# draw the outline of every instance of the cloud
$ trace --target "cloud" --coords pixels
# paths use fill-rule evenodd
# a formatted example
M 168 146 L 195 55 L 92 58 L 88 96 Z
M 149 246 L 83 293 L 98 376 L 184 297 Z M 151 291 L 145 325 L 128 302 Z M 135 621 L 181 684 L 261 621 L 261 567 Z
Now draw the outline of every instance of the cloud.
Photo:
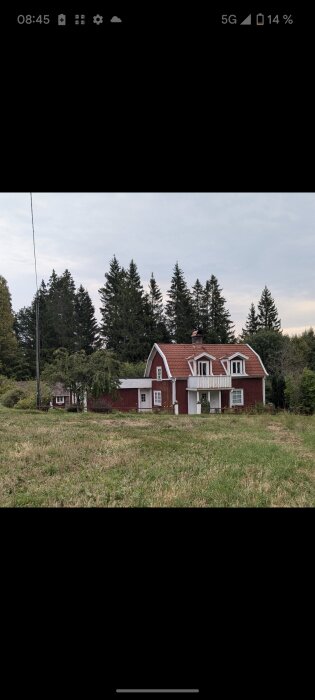
M 54 267 L 59 275 L 68 267 L 78 286 L 81 282 L 89 290 L 97 311 L 100 305 L 98 290 L 104 283 L 104 274 L 108 269 L 110 260 L 115 253 L 121 265 L 128 266 L 132 257 L 135 261 L 146 290 L 152 270 L 165 300 L 176 260 L 183 270 L 189 288 L 199 278 L 202 284 L 213 274 L 217 276 L 237 331 L 243 328 L 252 300 L 256 306 L 266 283 L 274 298 L 284 328 L 303 328 L 314 324 L 315 284 L 314 280 L 315 258 L 315 195 L 310 193 L 33 193 L 33 200 L 38 270 L 39 279 L 48 279 Z M 31 303 L 35 287 L 29 193 L 1 193 L 0 198 L 0 231 L 1 261 L 0 272 L 8 281 L 15 310 Z

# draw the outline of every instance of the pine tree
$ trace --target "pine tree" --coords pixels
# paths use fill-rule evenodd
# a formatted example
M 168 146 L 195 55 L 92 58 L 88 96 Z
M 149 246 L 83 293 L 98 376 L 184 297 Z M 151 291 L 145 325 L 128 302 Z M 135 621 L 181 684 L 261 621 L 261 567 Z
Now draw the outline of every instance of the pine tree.
M 91 354 L 99 345 L 98 327 L 94 314 L 95 310 L 88 292 L 81 284 L 75 295 L 75 351 L 84 350 L 87 355 Z
M 10 376 L 14 376 L 14 369 L 17 358 L 18 347 L 17 340 L 14 330 L 14 316 L 11 303 L 11 294 L 10 294 L 7 282 L 3 276 L 0 276 L 0 373 Z
M 259 326 L 258 316 L 256 313 L 255 307 L 253 303 L 251 303 L 250 309 L 248 315 L 245 326 L 246 327 L 242 329 L 242 333 L 241 337 L 243 338 L 254 335 L 258 330 Z
M 281 320 L 278 319 L 278 312 L 276 308 L 275 303 L 267 286 L 266 285 L 262 292 L 260 300 L 258 304 L 258 308 L 259 312 L 258 317 L 259 328 L 266 330 L 274 330 L 279 331 L 281 327 Z
M 194 313 L 191 296 L 186 283 L 183 272 L 179 267 L 178 262 L 175 263 L 174 272 L 171 282 L 171 287 L 168 293 L 169 299 L 166 305 L 166 316 L 168 329 L 171 339 L 178 343 L 187 343 L 191 342 L 191 335 L 194 328 Z
M 230 343 L 234 341 L 233 323 L 230 319 L 230 312 L 225 308 L 226 300 L 221 294 L 222 290 L 219 286 L 217 278 L 213 275 L 205 284 L 202 295 L 201 313 L 203 333 L 204 342 L 209 343 Z
M 192 293 L 192 301 L 194 313 L 194 328 L 197 329 L 202 328 L 202 302 L 203 288 L 198 278 L 192 288 L 193 292 Z
M 114 254 L 109 266 L 109 270 L 105 275 L 106 281 L 104 286 L 99 289 L 102 305 L 100 309 L 102 317 L 102 322 L 100 331 L 107 348 L 116 352 L 119 357 L 124 340 L 123 329 L 123 308 L 125 296 L 126 276 L 126 272 L 120 265 Z

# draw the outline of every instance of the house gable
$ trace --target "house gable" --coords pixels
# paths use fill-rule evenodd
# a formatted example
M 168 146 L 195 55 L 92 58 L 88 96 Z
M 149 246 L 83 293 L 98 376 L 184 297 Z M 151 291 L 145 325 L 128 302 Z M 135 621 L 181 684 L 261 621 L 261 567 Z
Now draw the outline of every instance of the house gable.
M 160 366 L 162 369 L 162 379 L 170 379 L 172 376 L 167 360 L 163 352 L 159 347 L 158 344 L 154 344 L 149 356 L 147 362 L 145 370 L 145 377 L 150 377 L 153 379 L 157 379 L 157 370 Z

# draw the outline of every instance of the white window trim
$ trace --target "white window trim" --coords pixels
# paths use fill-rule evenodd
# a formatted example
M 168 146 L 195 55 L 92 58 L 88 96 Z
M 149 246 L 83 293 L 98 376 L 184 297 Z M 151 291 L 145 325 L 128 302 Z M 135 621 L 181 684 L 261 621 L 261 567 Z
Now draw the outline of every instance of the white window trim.
M 156 379 L 159 381 L 163 380 L 162 379 L 162 366 L 158 366 L 156 369 Z M 160 373 L 160 377 L 159 375 Z
M 244 375 L 244 361 L 241 359 L 235 359 L 231 360 L 231 375 L 233 376 L 237 376 Z M 240 372 L 234 372 L 232 371 L 233 365 L 233 363 L 239 363 L 240 365 Z
M 198 376 L 210 376 L 211 370 L 211 362 L 210 362 L 207 360 L 198 360 L 197 369 L 198 367 Z M 204 364 L 206 364 L 207 368 L 207 370 L 206 375 L 202 374 L 200 374 L 200 366 Z
M 160 391 L 154 391 L 153 393 L 154 401 L 154 405 L 157 406 L 162 406 L 162 392 Z
M 65 397 L 63 396 L 57 396 L 55 397 L 56 403 L 57 404 L 64 404 L 65 402 Z
M 239 406 L 244 406 L 244 389 L 240 388 L 236 389 L 232 389 L 230 393 L 230 407 Z M 233 402 L 232 398 L 235 391 L 240 392 L 241 392 L 241 402 L 235 403 Z

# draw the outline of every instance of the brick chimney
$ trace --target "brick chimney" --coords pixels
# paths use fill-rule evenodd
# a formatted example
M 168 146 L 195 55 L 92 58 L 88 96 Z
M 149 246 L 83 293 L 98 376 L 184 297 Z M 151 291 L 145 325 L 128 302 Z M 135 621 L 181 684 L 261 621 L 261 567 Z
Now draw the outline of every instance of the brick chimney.
M 192 341 L 192 344 L 202 344 L 203 340 L 202 334 L 202 330 L 200 329 L 196 330 L 194 330 L 191 337 Z

